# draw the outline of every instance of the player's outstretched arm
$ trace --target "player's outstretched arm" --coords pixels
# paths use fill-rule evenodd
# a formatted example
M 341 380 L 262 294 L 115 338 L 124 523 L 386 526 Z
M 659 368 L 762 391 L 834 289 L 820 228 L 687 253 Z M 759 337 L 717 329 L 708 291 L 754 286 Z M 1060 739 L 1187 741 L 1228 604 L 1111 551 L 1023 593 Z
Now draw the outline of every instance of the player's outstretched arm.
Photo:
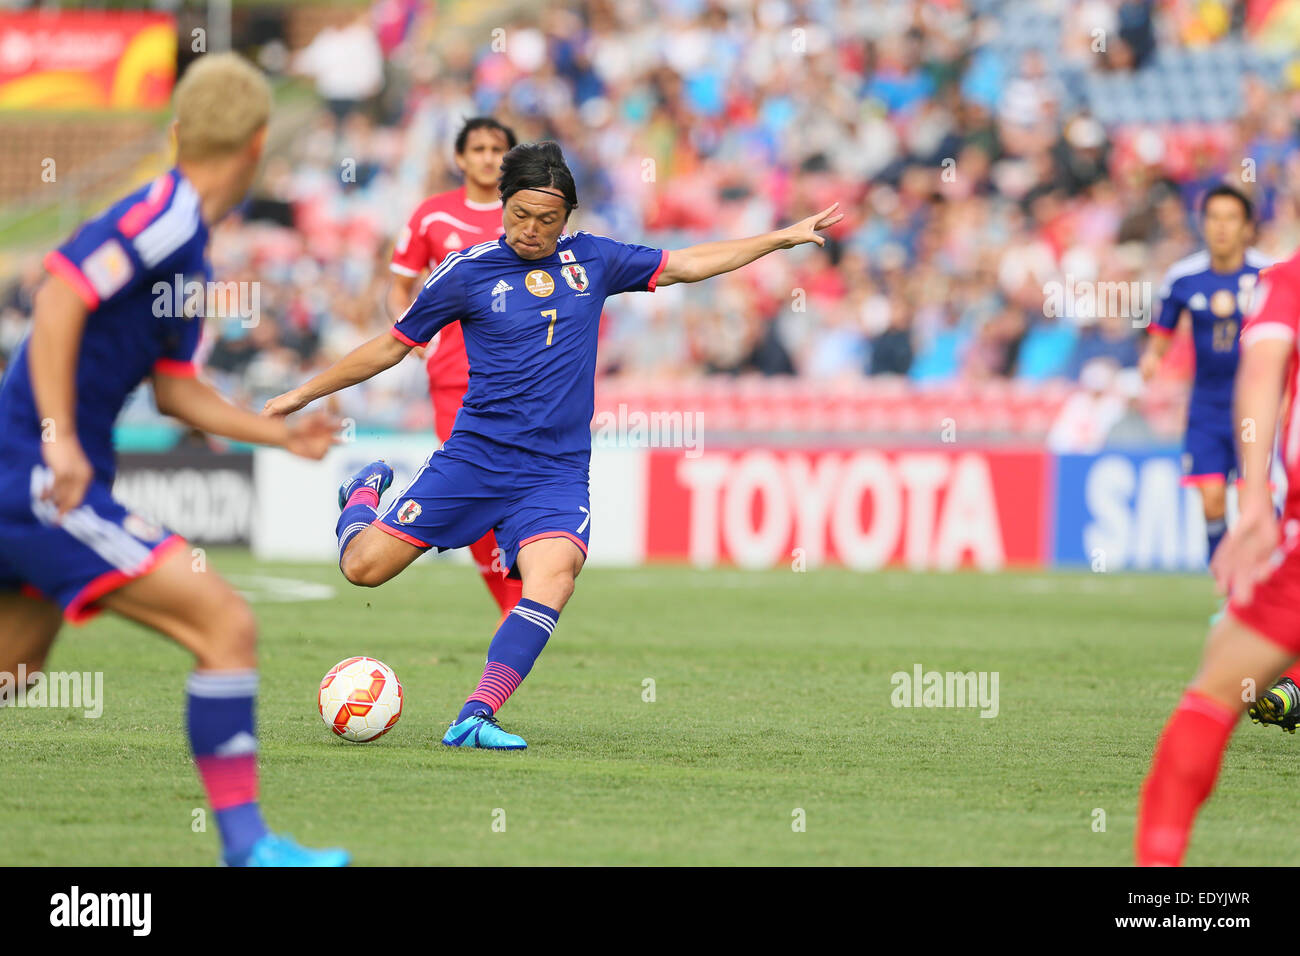
M 261 416 L 232 404 L 210 386 L 191 376 L 176 376 L 156 372 L 153 377 L 155 399 L 160 411 L 203 431 L 241 442 L 282 447 L 297 455 L 315 460 L 322 458 L 333 444 L 338 444 L 339 420 L 325 413 L 309 415 L 290 423 L 283 419 Z
M 657 288 L 681 282 L 696 282 L 738 269 L 772 252 L 811 242 L 821 246 L 826 241 L 817 233 L 838 223 L 843 217 L 836 203 L 822 211 L 790 226 L 754 237 L 705 243 L 669 252 L 667 261 L 656 283 Z
M 56 276 L 49 276 L 35 295 L 33 321 L 28 348 L 29 371 L 35 403 L 41 419 L 42 456 L 53 478 L 43 497 L 53 502 L 60 516 L 79 506 L 93 477 L 93 468 L 79 442 L 76 418 L 76 372 L 82 337 L 88 313 L 87 305 L 68 283 Z
M 411 348 L 386 331 L 362 344 L 336 363 L 301 386 L 268 401 L 264 406 L 263 415 L 271 416 L 291 414 L 313 401 L 366 380 L 395 365 L 410 352 Z

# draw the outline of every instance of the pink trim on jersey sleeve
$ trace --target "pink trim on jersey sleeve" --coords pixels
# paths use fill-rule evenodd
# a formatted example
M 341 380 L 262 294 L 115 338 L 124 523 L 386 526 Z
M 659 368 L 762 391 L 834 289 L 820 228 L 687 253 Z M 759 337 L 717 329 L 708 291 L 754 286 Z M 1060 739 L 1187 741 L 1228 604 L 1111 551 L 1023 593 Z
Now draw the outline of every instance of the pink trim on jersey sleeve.
M 657 268 L 648 281 L 647 291 L 655 291 L 658 279 L 667 264 L 669 254 L 669 250 L 662 250 L 661 260 Z
M 98 295 L 88 280 L 78 267 L 57 250 L 53 250 L 44 258 L 43 265 L 49 273 L 62 279 L 69 284 L 86 305 L 88 309 L 96 309 L 100 303 Z
M 1148 327 L 1149 334 L 1161 336 L 1169 336 L 1174 334 L 1174 330 L 1152 322 Z
M 118 223 L 119 230 L 126 238 L 132 238 L 144 229 L 158 214 L 170 199 L 174 186 L 173 177 L 169 174 L 155 181 L 147 195 L 124 213 Z
M 405 344 L 413 348 L 422 347 L 428 342 L 417 342 L 406 335 L 393 325 L 389 330 L 392 335 Z
M 166 358 L 162 358 L 156 361 L 153 368 L 154 372 L 172 377 L 189 378 L 197 377 L 197 366 L 191 361 L 184 361 Z

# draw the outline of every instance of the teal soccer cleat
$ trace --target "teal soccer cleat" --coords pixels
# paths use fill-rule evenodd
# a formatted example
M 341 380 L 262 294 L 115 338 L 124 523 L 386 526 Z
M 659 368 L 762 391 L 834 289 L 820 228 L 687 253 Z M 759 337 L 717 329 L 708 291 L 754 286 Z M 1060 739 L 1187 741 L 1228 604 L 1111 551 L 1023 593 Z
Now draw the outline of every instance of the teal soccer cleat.
M 380 499 L 391 485 L 394 477 L 392 469 L 383 460 L 377 460 L 362 467 L 338 488 L 338 503 L 340 511 L 344 510 L 351 495 L 356 489 L 363 485 L 374 488 Z
M 527 745 L 524 739 L 501 729 L 495 718 L 483 715 L 473 715 L 460 722 L 451 724 L 442 741 L 443 746 L 501 750 L 526 749 Z
M 342 867 L 350 864 L 350 853 L 340 848 L 312 849 L 299 846 L 289 837 L 268 833 L 253 846 L 242 866 L 251 867 Z M 225 865 L 232 865 L 229 860 L 224 860 Z

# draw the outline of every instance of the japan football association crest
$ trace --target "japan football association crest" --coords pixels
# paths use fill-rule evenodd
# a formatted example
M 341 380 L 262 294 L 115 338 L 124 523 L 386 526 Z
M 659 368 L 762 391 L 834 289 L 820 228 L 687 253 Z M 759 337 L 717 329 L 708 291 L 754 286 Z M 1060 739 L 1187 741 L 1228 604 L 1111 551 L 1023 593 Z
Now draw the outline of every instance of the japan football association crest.
M 134 537 L 143 541 L 151 542 L 160 540 L 166 534 L 161 527 L 133 513 L 128 513 L 124 518 L 122 524 L 124 529 Z
M 422 511 L 421 505 L 417 502 L 412 500 L 407 500 L 400 508 L 397 514 L 397 519 L 400 524 L 410 524 L 418 518 Z
M 567 284 L 577 292 L 584 292 L 590 283 L 582 265 L 575 263 L 561 266 L 561 272 Z
M 575 253 L 571 250 L 560 250 L 559 257 L 562 264 L 561 272 L 567 284 L 577 292 L 584 292 L 590 283 L 583 267 L 577 263 Z

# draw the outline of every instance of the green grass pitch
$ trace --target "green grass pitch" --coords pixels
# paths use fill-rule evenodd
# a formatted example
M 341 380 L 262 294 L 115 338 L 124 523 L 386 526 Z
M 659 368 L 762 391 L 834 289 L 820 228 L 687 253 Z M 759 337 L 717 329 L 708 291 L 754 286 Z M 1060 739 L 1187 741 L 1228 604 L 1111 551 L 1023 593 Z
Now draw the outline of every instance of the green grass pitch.
M 1137 793 L 1156 735 L 1195 667 L 1214 600 L 1211 583 L 1202 577 L 1046 573 L 944 574 L 647 569 L 588 569 L 536 669 L 500 714 L 504 726 L 529 740 L 526 752 L 451 751 L 436 742 L 477 679 L 497 615 L 471 567 L 424 561 L 379 590 L 352 589 L 331 566 L 258 564 L 241 551 L 212 554 L 212 567 L 264 595 L 267 576 L 332 585 L 330 599 L 293 602 L 253 599 L 262 626 L 260 718 L 263 804 L 271 826 L 311 845 L 346 845 L 358 864 L 902 864 L 1128 865 Z M 131 624 L 104 618 L 61 635 L 50 669 L 104 672 L 104 713 L 96 720 L 62 708 L 0 710 L 0 864 L 212 865 L 219 854 L 215 819 L 199 829 L 194 811 L 205 803 L 183 736 L 183 682 L 191 662 L 181 649 Z M 1227 755 L 1219 787 L 1201 816 L 1187 861 L 1191 865 L 1244 864 L 1283 857 L 1298 848 L 1293 813 L 1299 739 L 1243 722 Z M 316 685 L 329 666 L 354 653 L 376 656 L 393 666 L 404 683 L 406 709 L 396 729 L 374 744 L 354 745 L 333 738 L 315 711 Z M 895 708 L 891 674 L 928 670 L 999 672 L 999 714 L 989 720 L 973 709 Z

